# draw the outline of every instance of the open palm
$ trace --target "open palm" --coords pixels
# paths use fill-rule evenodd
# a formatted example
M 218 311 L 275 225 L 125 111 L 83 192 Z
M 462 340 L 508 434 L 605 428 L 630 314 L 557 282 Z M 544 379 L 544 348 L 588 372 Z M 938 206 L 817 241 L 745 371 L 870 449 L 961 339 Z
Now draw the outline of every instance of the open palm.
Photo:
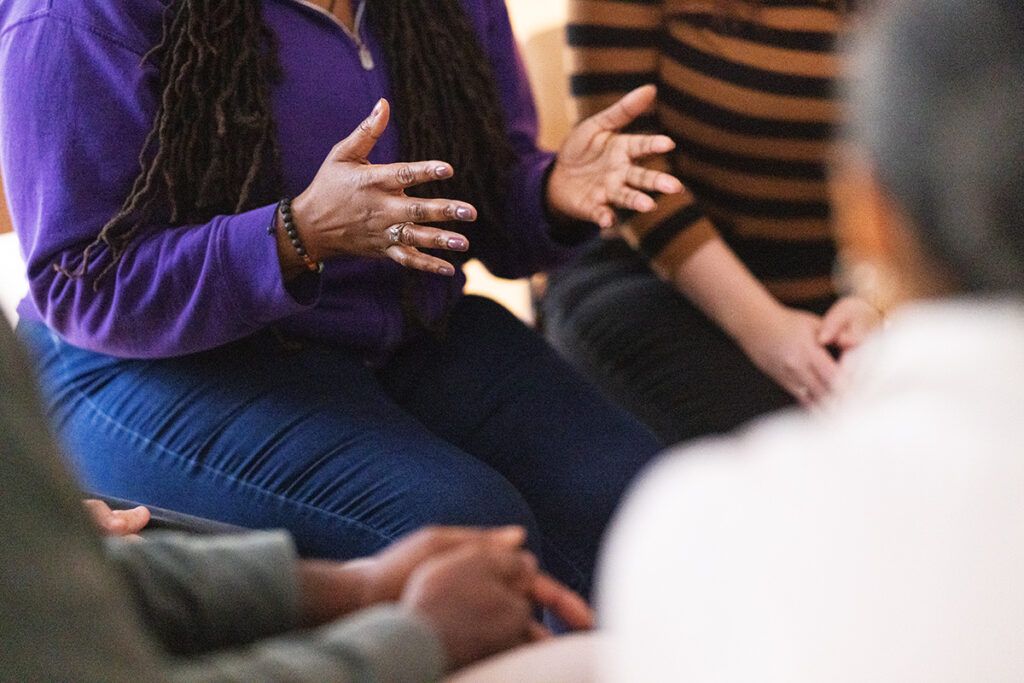
M 569 218 L 592 221 L 605 230 L 614 224 L 616 207 L 646 213 L 657 205 L 648 192 L 671 194 L 681 192 L 684 186 L 671 175 L 643 167 L 636 162 L 648 157 L 673 150 L 676 144 L 665 135 L 624 134 L 619 132 L 653 105 L 656 95 L 656 87 L 648 85 L 632 91 L 610 107 L 581 122 L 570 134 L 561 149 L 551 174 L 547 192 L 550 209 Z

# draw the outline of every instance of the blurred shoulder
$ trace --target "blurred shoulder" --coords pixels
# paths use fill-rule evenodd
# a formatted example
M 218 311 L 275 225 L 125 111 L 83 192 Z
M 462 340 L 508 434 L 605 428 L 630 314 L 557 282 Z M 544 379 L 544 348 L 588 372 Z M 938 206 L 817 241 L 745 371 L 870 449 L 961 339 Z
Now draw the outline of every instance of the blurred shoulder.
M 820 464 L 822 451 L 833 451 L 837 425 L 833 420 L 793 411 L 768 418 L 732 435 L 706 439 L 667 451 L 639 480 L 630 499 L 638 504 L 660 500 L 669 505 L 705 508 L 716 501 L 733 499 L 742 486 L 763 492 L 767 483 L 777 480 L 781 483 L 803 477 L 816 462 Z

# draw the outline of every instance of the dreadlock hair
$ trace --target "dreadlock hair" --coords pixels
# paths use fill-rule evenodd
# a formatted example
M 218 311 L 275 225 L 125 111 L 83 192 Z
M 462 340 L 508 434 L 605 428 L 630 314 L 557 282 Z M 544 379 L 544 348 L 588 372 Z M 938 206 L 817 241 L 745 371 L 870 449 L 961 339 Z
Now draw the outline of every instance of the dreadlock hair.
M 451 163 L 457 173 L 453 179 L 419 186 L 408 193 L 426 197 L 452 197 L 473 203 L 480 215 L 475 227 L 459 224 L 458 231 L 470 233 L 471 242 L 507 244 L 509 239 L 498 223 L 513 156 L 493 69 L 460 0 L 368 0 L 367 18 L 382 46 L 391 74 L 393 107 L 400 124 L 400 138 L 403 157 L 412 160 L 440 159 Z M 446 258 L 466 259 L 466 255 L 445 253 Z
M 94 278 L 94 289 L 121 258 L 141 230 L 161 220 L 172 226 L 205 222 L 217 215 L 242 212 L 272 202 L 282 194 L 279 153 L 270 92 L 280 74 L 273 32 L 264 24 L 257 0 L 173 0 L 165 15 L 162 39 L 143 60 L 158 62 L 161 92 L 154 121 L 140 153 L 140 171 L 119 211 L 106 223 L 72 270 L 56 263 L 53 268 L 71 278 L 86 277 L 97 251 L 103 251 L 107 263 Z M 367 9 L 368 22 L 384 46 L 390 71 L 403 156 L 411 160 L 438 158 L 448 161 L 458 170 L 454 179 L 415 188 L 421 196 L 450 196 L 473 203 L 479 212 L 478 232 L 493 239 L 506 239 L 496 227 L 513 155 L 490 62 L 458 0 L 370 0 Z

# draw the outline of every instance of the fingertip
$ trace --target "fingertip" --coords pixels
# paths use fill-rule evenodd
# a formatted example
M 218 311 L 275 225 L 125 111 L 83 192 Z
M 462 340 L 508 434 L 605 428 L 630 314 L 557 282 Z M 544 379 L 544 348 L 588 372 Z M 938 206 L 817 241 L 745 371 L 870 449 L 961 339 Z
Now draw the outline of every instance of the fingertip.
M 506 526 L 493 529 L 490 532 L 491 540 L 502 545 L 518 547 L 525 543 L 527 535 L 526 529 L 521 526 Z
M 468 251 L 469 246 L 468 242 L 465 238 L 457 237 L 452 237 L 447 240 L 447 248 L 453 251 L 464 252 Z
M 390 107 L 389 103 L 386 99 L 382 98 L 377 102 L 372 111 L 369 118 L 369 131 L 374 139 L 379 138 L 387 127 L 389 123 L 390 113 Z
M 657 92 L 657 87 L 653 84 L 645 84 L 634 90 L 631 94 L 639 104 L 641 104 L 643 109 L 646 110 L 650 108 L 656 100 Z
M 837 344 L 844 350 L 848 350 L 860 345 L 864 340 L 864 336 L 848 330 L 837 339 Z
M 521 553 L 521 561 L 522 573 L 528 575 L 533 575 L 539 571 L 539 562 L 536 556 L 531 553 L 525 551 Z
M 652 83 L 647 83 L 636 88 L 633 92 L 633 94 L 640 94 L 654 96 L 657 92 L 657 86 Z
M 685 189 L 683 183 L 677 179 L 669 175 L 668 177 L 659 182 L 659 191 L 664 194 L 679 194 Z

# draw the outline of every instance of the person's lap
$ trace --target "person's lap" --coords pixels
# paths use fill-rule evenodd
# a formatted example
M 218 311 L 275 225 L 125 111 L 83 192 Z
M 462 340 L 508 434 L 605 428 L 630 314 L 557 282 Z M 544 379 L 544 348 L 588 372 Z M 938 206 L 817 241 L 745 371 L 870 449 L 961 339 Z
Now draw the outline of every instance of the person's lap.
M 451 320 L 449 337 L 445 342 L 427 341 L 395 358 L 382 378 L 390 393 L 425 424 L 438 426 L 435 433 L 494 467 L 520 491 L 538 519 L 546 543 L 545 558 L 554 552 L 565 555 L 575 547 L 598 548 L 606 523 L 633 477 L 662 446 L 625 411 L 615 406 L 572 370 L 539 335 L 527 330 L 511 314 L 488 300 L 469 296 Z M 567 558 L 590 574 L 594 556 Z
M 291 351 L 268 333 L 209 353 L 155 361 L 122 361 L 63 345 L 41 325 L 23 324 L 22 334 L 36 353 L 59 432 L 88 486 L 103 493 L 251 527 L 283 526 L 292 531 L 303 554 L 345 558 L 370 554 L 409 531 L 428 524 L 525 525 L 553 573 L 586 590 L 599 536 L 626 484 L 658 447 L 649 435 L 570 372 L 544 343 L 495 305 L 471 298 L 456 307 L 447 341 L 417 341 L 377 374 L 354 354 L 314 343 Z
M 664 442 L 677 443 L 707 435 L 731 431 L 758 416 L 794 404 L 790 397 L 755 366 L 735 342 L 672 287 L 658 278 L 635 252 L 619 241 L 596 245 L 580 263 L 551 278 L 542 306 L 546 337 L 577 369 L 653 430 Z

